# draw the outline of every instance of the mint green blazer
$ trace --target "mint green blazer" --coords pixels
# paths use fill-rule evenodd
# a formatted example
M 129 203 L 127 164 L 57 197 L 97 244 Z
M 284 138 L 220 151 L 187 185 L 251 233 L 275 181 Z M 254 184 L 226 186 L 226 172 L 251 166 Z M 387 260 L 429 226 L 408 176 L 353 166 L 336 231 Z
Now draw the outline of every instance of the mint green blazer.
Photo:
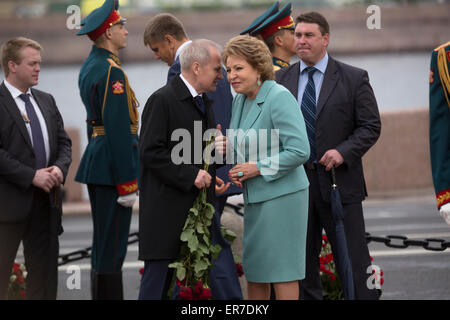
M 262 85 L 255 100 L 255 104 L 251 107 L 244 121 L 239 125 L 246 97 L 242 94 L 237 94 L 233 100 L 232 115 L 228 137 L 232 148 L 235 163 L 241 163 L 255 160 L 261 175 L 244 181 L 244 195 L 247 203 L 255 203 L 269 200 L 287 194 L 308 188 L 309 184 L 303 165 L 309 159 L 310 149 L 305 124 L 301 110 L 294 96 L 284 87 L 271 80 L 267 80 Z

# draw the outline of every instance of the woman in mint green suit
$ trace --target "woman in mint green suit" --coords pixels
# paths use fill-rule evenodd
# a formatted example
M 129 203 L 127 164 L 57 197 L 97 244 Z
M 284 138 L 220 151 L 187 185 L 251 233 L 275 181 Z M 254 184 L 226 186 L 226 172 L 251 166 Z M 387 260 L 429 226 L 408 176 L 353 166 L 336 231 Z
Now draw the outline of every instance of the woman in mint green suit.
M 270 295 L 270 283 L 274 284 L 277 299 L 298 299 L 298 280 L 304 279 L 308 204 L 308 191 L 309 183 L 302 164 L 308 160 L 310 151 L 304 120 L 297 102 L 289 91 L 275 82 L 270 52 L 262 41 L 248 36 L 238 36 L 228 42 L 222 56 L 228 72 L 228 80 L 237 94 L 233 102 L 232 117 L 227 137 L 217 137 L 216 147 L 219 153 L 226 153 L 228 162 L 232 158 L 236 164 L 229 172 L 232 182 L 242 186 L 245 204 L 243 246 L 243 266 L 248 285 L 248 299 L 268 299 Z

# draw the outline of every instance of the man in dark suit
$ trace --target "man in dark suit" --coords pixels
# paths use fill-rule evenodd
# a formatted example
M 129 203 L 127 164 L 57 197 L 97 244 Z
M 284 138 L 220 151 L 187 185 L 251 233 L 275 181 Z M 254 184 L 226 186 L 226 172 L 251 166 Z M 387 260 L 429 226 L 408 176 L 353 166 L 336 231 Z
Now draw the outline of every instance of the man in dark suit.
M 230 184 L 227 172 L 231 169 L 231 166 L 227 165 L 217 169 L 216 182 L 216 197 L 214 203 L 216 212 L 211 229 L 212 240 L 213 244 L 217 243 L 221 245 L 222 249 L 218 258 L 214 261 L 214 265 L 210 273 L 210 281 L 212 293 L 214 298 L 223 300 L 236 299 L 242 299 L 242 295 L 231 248 L 229 244 L 222 236 L 220 226 L 220 219 L 228 197 L 234 195 L 239 194 L 243 191 L 238 187 Z M 181 72 L 180 60 L 179 56 L 184 47 L 191 43 L 187 35 L 181 22 L 174 16 L 170 14 L 163 13 L 153 17 L 148 23 L 144 35 L 144 43 L 152 49 L 156 58 L 165 61 L 170 67 L 168 73 L 168 82 Z M 216 123 L 221 125 L 222 133 L 225 134 L 225 130 L 228 129 L 231 117 L 231 107 L 233 98 L 231 92 L 230 85 L 226 79 L 226 71 L 222 68 L 222 78 L 218 81 L 216 90 L 212 92 L 207 92 L 206 95 L 211 101 Z
M 370 290 L 366 284 L 369 275 L 367 271 L 371 262 L 365 236 L 365 229 L 362 206 L 362 202 L 367 195 L 362 166 L 362 157 L 376 142 L 380 134 L 381 124 L 376 100 L 366 71 L 345 64 L 335 60 L 326 53 L 329 40 L 329 26 L 325 18 L 317 12 L 311 12 L 299 16 L 296 20 L 295 38 L 297 52 L 301 61 L 276 73 L 276 80 L 285 86 L 297 98 L 305 118 L 311 150 L 311 157 L 305 166 L 310 183 L 309 214 L 308 221 L 306 279 L 300 282 L 300 296 L 304 299 L 322 299 L 322 293 L 319 272 L 319 255 L 321 248 L 322 227 L 328 235 L 332 248 L 336 248 L 335 226 L 331 215 L 330 198 L 331 183 L 330 170 L 335 167 L 337 183 L 340 191 L 345 214 L 344 223 L 348 248 L 353 271 L 356 299 L 377 299 L 376 290 Z
M 180 254 L 180 235 L 188 213 L 201 188 L 207 187 L 207 200 L 212 203 L 214 199 L 214 190 L 215 164 L 210 165 L 208 171 L 204 171 L 202 158 L 204 146 L 203 135 L 206 130 L 215 128 L 214 115 L 211 106 L 211 102 L 204 93 L 215 90 L 218 81 L 222 78 L 220 54 L 213 42 L 206 40 L 193 41 L 180 56 L 182 73 L 170 80 L 168 84 L 158 90 L 148 99 L 143 113 L 140 145 L 141 187 L 139 224 L 140 226 L 139 259 L 145 262 L 139 297 L 141 299 L 162 299 L 166 296 L 173 269 L 167 268 Z M 183 150 L 182 158 L 189 154 L 187 160 L 180 163 L 174 157 L 173 152 L 180 142 L 176 137 L 180 130 L 191 135 L 182 141 L 191 150 Z M 203 146 L 199 151 L 197 146 Z
M 61 219 L 60 186 L 64 183 L 71 161 L 71 141 L 64 129 L 63 121 L 54 99 L 50 94 L 30 88 L 38 84 L 41 60 L 41 46 L 33 40 L 20 37 L 9 40 L 2 46 L 1 55 L 5 80 L 0 86 L 0 266 L 0 299 L 4 298 L 7 291 L 10 274 L 20 242 L 23 241 L 25 262 L 28 273 L 26 299 L 56 299 L 57 281 L 58 235 L 62 232 Z

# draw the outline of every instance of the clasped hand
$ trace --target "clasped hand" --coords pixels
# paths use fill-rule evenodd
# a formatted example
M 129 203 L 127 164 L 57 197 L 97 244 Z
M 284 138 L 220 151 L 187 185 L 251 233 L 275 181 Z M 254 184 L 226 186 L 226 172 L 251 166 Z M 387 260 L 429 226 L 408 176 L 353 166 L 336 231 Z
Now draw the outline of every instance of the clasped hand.
M 51 166 L 51 167 L 39 169 L 37 170 L 33 179 L 32 184 L 37 187 L 44 190 L 45 192 L 49 193 L 53 187 L 57 187 L 61 185 L 63 181 L 63 174 L 60 168 L 56 166 Z

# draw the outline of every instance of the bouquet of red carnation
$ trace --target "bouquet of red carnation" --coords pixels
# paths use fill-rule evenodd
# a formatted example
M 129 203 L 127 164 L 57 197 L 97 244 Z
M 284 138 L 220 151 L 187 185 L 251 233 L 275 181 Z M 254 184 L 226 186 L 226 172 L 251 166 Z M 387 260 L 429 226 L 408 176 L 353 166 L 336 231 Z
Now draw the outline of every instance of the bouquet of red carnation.
M 319 259 L 320 259 L 320 274 L 322 286 L 324 293 L 324 298 L 328 300 L 343 300 L 344 298 L 341 281 L 337 272 L 331 249 L 331 246 L 326 235 L 322 235 L 322 248 Z M 381 286 L 384 282 L 383 275 L 383 271 L 379 267 L 372 265 L 372 277 L 374 281 L 374 286 L 378 291 L 379 296 L 381 296 Z M 372 262 L 374 258 L 370 257 Z
M 10 278 L 6 299 L 9 300 L 26 300 L 26 283 L 25 281 L 27 276 L 27 272 L 24 264 L 15 262 L 13 266 Z

